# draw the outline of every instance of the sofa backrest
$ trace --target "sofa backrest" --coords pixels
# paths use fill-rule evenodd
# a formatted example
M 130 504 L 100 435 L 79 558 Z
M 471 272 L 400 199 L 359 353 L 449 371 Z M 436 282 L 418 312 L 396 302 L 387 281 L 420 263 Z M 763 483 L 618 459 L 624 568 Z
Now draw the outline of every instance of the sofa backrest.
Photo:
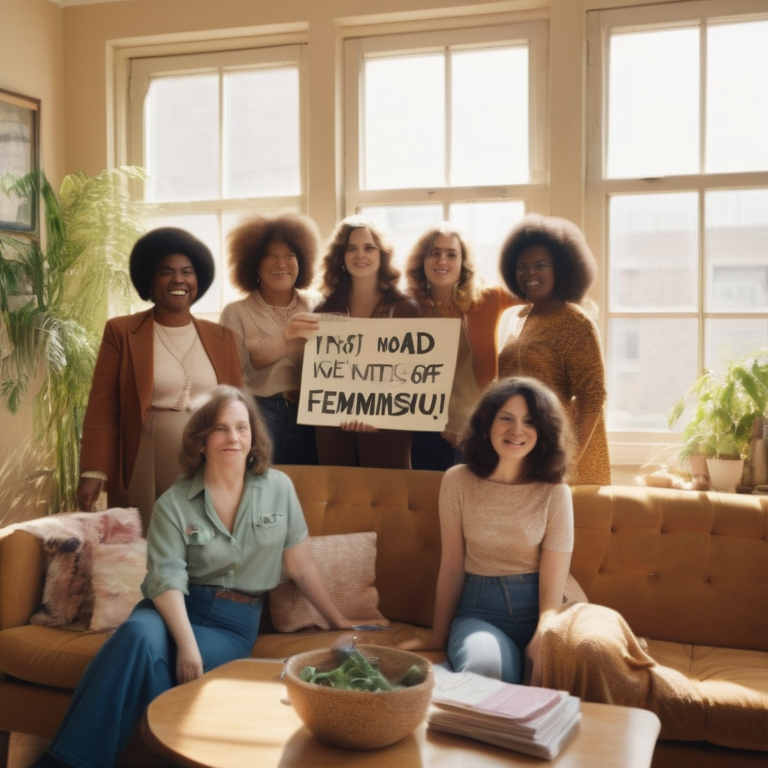
M 377 537 L 376 577 L 381 613 L 391 620 L 427 626 L 431 625 L 440 555 L 440 531 L 438 509 L 439 488 L 442 472 L 319 466 L 279 466 L 291 478 L 296 488 L 311 535 L 327 535 L 375 530 Z
M 768 651 L 768 497 L 621 486 L 583 486 L 574 488 L 575 540 L 572 572 L 592 601 L 616 609 L 625 617 L 636 634 L 659 640 Z

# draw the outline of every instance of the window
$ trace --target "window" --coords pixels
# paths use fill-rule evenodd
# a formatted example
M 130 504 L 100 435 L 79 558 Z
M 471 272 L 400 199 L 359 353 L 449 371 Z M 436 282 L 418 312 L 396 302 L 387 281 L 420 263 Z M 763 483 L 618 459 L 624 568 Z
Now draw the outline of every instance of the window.
M 361 212 L 378 220 L 392 236 L 400 259 L 429 225 L 447 218 L 457 225 L 476 249 L 482 275 L 496 283 L 499 245 L 513 224 L 529 209 L 546 210 L 548 206 L 545 159 L 547 26 L 544 22 L 351 39 L 345 42 L 346 163 L 345 174 L 347 213 Z
M 606 350 L 609 395 L 608 424 L 616 439 L 623 433 L 652 433 L 667 432 L 667 413 L 704 367 L 716 367 L 733 358 L 744 356 L 768 344 L 768 17 L 764 5 L 746 0 L 711 1 L 588 13 L 590 52 L 588 79 L 589 124 L 599 126 L 590 136 L 587 173 L 587 236 L 603 263 L 601 312 Z
M 145 199 L 157 208 L 152 226 L 179 226 L 193 233 L 209 246 L 217 262 L 215 283 L 195 307 L 196 314 L 216 320 L 223 305 L 240 296 L 229 282 L 225 248 L 226 236 L 245 214 L 261 210 L 306 210 L 303 134 L 303 45 L 286 45 L 235 51 L 132 59 L 130 64 L 131 128 L 131 162 L 146 168 Z

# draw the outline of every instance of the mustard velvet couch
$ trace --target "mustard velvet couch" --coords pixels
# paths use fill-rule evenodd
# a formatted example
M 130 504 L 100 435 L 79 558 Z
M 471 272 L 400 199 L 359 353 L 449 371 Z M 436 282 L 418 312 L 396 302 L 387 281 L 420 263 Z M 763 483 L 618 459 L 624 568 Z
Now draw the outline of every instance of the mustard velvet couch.
M 647 638 L 650 655 L 686 674 L 699 694 L 691 701 L 690 732 L 678 741 L 661 740 L 657 745 L 653 767 L 768 765 L 768 500 L 756 497 L 647 488 L 586 486 L 573 488 L 576 534 L 572 571 L 591 601 L 620 611 L 636 634 Z M 393 644 L 424 633 L 431 620 L 440 552 L 438 504 L 440 472 L 299 466 L 281 468 L 293 478 L 312 536 L 375 530 L 377 534 L 377 580 L 381 611 L 392 623 L 388 632 L 360 633 L 366 642 Z M 0 768 L 5 768 L 9 733 L 14 731 L 52 737 L 63 715 L 73 689 L 87 663 L 106 638 L 103 634 L 78 633 L 26 624 L 41 599 L 44 563 L 38 539 L 27 532 L 0 533 Z M 288 635 L 271 632 L 267 614 L 252 655 L 279 659 L 301 651 L 331 644 L 338 633 L 309 630 Z M 727 724 L 745 715 L 763 725 L 759 743 L 734 743 Z M 137 736 L 128 747 L 122 761 L 128 764 L 157 765 Z M 426 654 L 437 662 L 443 654 Z

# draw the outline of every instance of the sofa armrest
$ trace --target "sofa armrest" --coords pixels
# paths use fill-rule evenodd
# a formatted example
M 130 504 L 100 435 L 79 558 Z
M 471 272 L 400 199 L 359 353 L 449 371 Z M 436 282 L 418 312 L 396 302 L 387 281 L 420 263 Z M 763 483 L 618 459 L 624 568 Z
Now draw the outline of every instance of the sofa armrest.
M 29 532 L 18 530 L 0 533 L 0 630 L 26 625 L 31 616 L 38 608 L 41 601 L 44 576 L 44 561 L 39 538 Z

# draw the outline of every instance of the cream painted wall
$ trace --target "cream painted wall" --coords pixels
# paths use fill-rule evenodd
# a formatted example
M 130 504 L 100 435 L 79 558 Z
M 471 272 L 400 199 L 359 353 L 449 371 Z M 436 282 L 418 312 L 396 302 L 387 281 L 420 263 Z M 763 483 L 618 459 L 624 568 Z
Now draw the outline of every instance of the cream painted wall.
M 41 99 L 41 131 L 43 168 L 56 188 L 65 174 L 64 95 L 64 11 L 49 0 L 0 0 L 0 27 L 3 31 L 3 39 L 0 48 L 0 88 Z M 18 416 L 12 416 L 0 404 L 0 462 L 23 439 L 31 435 L 32 425 L 31 408 L 28 402 Z

